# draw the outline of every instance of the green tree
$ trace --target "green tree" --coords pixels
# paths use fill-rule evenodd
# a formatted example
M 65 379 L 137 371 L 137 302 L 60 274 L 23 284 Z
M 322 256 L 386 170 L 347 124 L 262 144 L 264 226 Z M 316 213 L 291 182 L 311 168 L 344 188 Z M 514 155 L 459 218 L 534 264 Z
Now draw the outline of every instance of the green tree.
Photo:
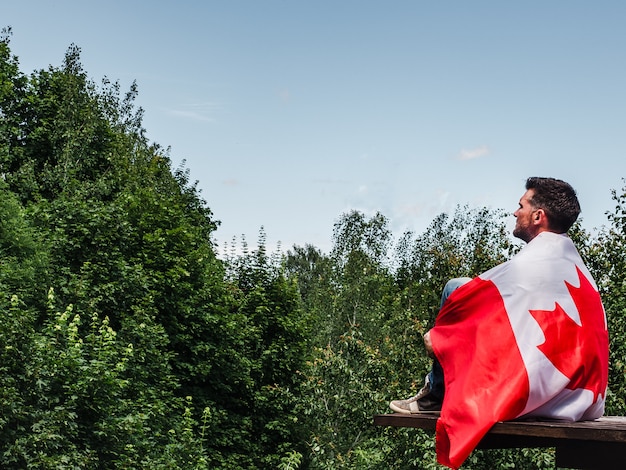
M 265 247 L 265 235 L 261 233 L 258 249 L 252 252 L 245 251 L 228 261 L 229 284 L 234 296 L 237 313 L 244 318 L 246 331 L 245 354 L 249 362 L 249 379 L 238 391 L 234 390 L 229 403 L 237 406 L 232 408 L 231 423 L 224 423 L 230 430 L 230 445 L 236 446 L 240 467 L 259 468 L 276 468 L 289 456 L 300 455 L 304 452 L 302 422 L 297 413 L 296 406 L 300 398 L 302 375 L 306 354 L 306 324 L 296 283 L 284 275 L 281 258 L 268 258 Z M 228 463 L 221 462 L 225 469 Z M 231 428 L 238 425 L 237 430 Z
M 438 311 L 441 289 L 449 279 L 462 276 L 473 277 L 508 259 L 519 248 L 512 243 L 506 227 L 504 211 L 485 208 L 470 209 L 466 206 L 458 206 L 452 215 L 443 213 L 436 217 L 423 234 L 416 236 L 411 232 L 405 233 L 398 244 L 396 252 L 397 280 L 406 293 L 407 308 L 417 304 L 428 310 L 428 321 L 431 326 Z
M 15 343 L 17 337 L 24 345 L 20 362 L 7 366 L 16 387 L 6 391 L 6 405 L 11 411 L 11 422 L 2 428 L 3 453 L 14 467 L 57 465 L 67 459 L 68 465 L 152 467 L 166 466 L 187 467 L 176 454 L 202 465 L 204 451 L 194 418 L 201 417 L 200 404 L 184 405 L 183 398 L 213 364 L 210 347 L 203 347 L 203 333 L 220 334 L 220 328 L 239 332 L 228 317 L 222 319 L 223 271 L 213 252 L 210 235 L 217 225 L 184 171 L 171 171 L 169 158 L 155 145 L 149 145 L 140 126 L 141 111 L 133 112 L 134 85 L 124 99 L 119 99 L 119 86 L 105 80 L 101 90 L 85 77 L 77 47 L 70 47 L 62 67 L 37 71 L 27 80 L 18 73 L 6 36 L 0 44 L 2 95 L 0 99 L 0 130 L 7 139 L 3 141 L 0 169 L 6 186 L 2 209 L 6 213 L 0 278 L 21 303 L 4 303 L 7 314 L 2 334 Z M 48 307 L 37 295 L 49 285 L 55 288 L 58 304 L 72 306 L 63 315 Z M 22 390 L 27 394 L 19 397 L 10 390 Z
M 4 180 L 14 178 L 14 172 L 19 168 L 22 157 L 22 142 L 26 133 L 26 124 L 25 117 L 27 113 L 28 102 L 26 98 L 28 85 L 28 79 L 20 72 L 18 59 L 11 52 L 10 48 L 11 28 L 4 28 L 0 33 L 0 111 L 0 168 Z
M 326 260 L 310 250 L 292 253 L 289 265 L 296 276 L 305 280 L 304 293 L 321 291 L 318 297 L 332 300 L 323 302 L 324 309 L 313 307 L 312 326 L 326 333 L 314 343 L 313 356 L 305 370 L 307 392 L 299 405 L 309 430 L 307 463 L 313 468 L 405 468 L 409 465 L 419 468 L 436 468 L 433 436 L 425 433 L 405 430 L 372 430 L 371 414 L 386 411 L 389 399 L 415 394 L 423 384 L 423 379 L 431 365 L 423 346 L 422 335 L 432 325 L 438 309 L 441 289 L 450 277 L 476 275 L 506 260 L 517 249 L 506 230 L 503 211 L 458 208 L 452 216 L 441 214 L 422 235 L 405 234 L 396 245 L 394 255 L 390 256 L 392 245 L 385 218 L 379 214 L 370 219 L 359 213 L 345 214 L 335 227 L 334 245 L 330 256 L 331 270 L 322 269 Z M 494 462 L 508 465 L 512 462 L 540 469 L 543 457 L 489 454 L 474 455 L 471 468 L 493 468 Z M 324 272 L 332 272 L 332 282 L 321 282 Z
M 342 216 L 335 225 L 331 255 L 327 257 L 312 249 L 294 249 L 287 258 L 288 274 L 302 281 L 301 290 L 314 334 L 311 339 L 312 356 L 305 369 L 305 392 L 298 408 L 306 423 L 309 451 L 305 461 L 313 468 L 357 468 L 367 465 L 371 468 L 381 464 L 384 456 L 370 427 L 371 415 L 381 401 L 388 372 L 381 347 L 384 340 L 382 333 L 386 321 L 391 313 L 395 294 L 393 278 L 388 261 L 388 250 L 391 243 L 391 234 L 387 227 L 388 221 L 381 213 L 368 219 L 364 214 L 354 211 Z
M 3 350 L 3 364 L 14 363 L 10 367 L 4 366 L 6 388 L 3 403 L 2 452 L 0 459 L 3 468 L 128 468 L 199 468 L 204 466 L 205 460 L 200 442 L 187 436 L 190 418 L 186 417 L 183 404 L 180 400 L 149 389 L 139 396 L 129 392 L 135 378 L 132 373 L 137 354 L 141 355 L 143 351 L 136 351 L 132 344 L 124 345 L 117 340 L 116 333 L 108 324 L 108 319 L 101 320 L 94 314 L 84 329 L 80 327 L 83 321 L 70 307 L 58 312 L 54 306 L 52 290 L 49 295 L 50 320 L 39 330 L 16 296 L 4 307 L 2 333 L 12 332 L 8 337 L 11 348 Z M 19 354 L 21 364 L 4 361 Z M 173 447 L 177 449 L 175 454 L 166 450 Z M 5 395 L 7 390 L 13 392 L 12 396 Z M 162 376 L 160 380 L 168 380 L 168 376 Z
M 613 190 L 612 195 L 615 205 L 614 210 L 607 213 L 609 226 L 603 228 L 595 239 L 591 239 L 587 244 L 588 248 L 585 253 L 591 270 L 599 287 L 607 317 L 610 344 L 609 349 L 609 392 L 607 398 L 607 414 L 622 415 L 626 412 L 626 344 L 624 336 L 626 329 L 626 284 L 623 279 L 626 265 L 626 186 L 621 191 Z
M 368 343 L 378 337 L 378 333 L 388 317 L 394 294 L 394 283 L 388 260 L 388 253 L 392 243 L 392 238 L 387 219 L 379 212 L 368 220 L 362 213 L 353 211 L 343 215 L 335 225 L 333 236 L 333 248 L 331 255 L 334 267 L 334 279 L 335 293 L 332 297 L 334 302 L 331 316 L 335 321 L 330 332 L 330 338 L 323 340 L 332 344 L 343 334 L 357 329 Z

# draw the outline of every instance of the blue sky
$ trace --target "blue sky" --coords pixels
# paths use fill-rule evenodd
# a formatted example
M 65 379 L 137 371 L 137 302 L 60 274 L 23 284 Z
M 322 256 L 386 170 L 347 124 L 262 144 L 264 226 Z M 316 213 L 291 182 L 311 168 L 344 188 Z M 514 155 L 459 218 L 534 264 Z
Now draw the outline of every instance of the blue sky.
M 95 82 L 106 76 L 121 83 L 126 90 L 135 79 L 139 87 L 138 105 L 145 109 L 144 125 L 149 139 L 171 149 L 174 167 L 184 160 L 220 224 L 214 238 L 221 246 L 242 235 L 254 246 L 263 225 L 270 250 L 279 241 L 283 250 L 310 243 L 325 251 L 330 249 L 333 224 L 342 213 L 355 209 L 371 215 L 380 210 L 390 221 L 390 227 L 397 238 L 407 229 L 421 234 L 438 213 L 453 211 L 457 204 L 515 210 L 527 176 L 553 176 L 570 182 L 580 194 L 584 227 L 591 229 L 606 223 L 605 211 L 612 210 L 611 189 L 622 190 L 626 166 L 626 1 L 388 1 L 150 1 L 19 1 L 0 5 L 0 25 L 13 27 L 11 47 L 25 73 L 61 63 L 70 43 L 82 48 L 82 64 Z

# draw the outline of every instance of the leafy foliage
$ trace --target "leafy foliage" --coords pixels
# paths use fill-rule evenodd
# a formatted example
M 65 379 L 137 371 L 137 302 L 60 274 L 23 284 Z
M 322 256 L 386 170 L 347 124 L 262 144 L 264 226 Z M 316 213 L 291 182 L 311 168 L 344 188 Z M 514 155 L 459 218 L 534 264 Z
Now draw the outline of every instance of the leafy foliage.
M 396 241 L 383 214 L 343 213 L 334 226 L 332 250 L 327 255 L 310 244 L 268 256 L 263 232 L 255 251 L 242 244 L 241 252 L 219 259 L 211 238 L 219 225 L 184 166 L 173 170 L 168 150 L 146 140 L 141 109 L 135 109 L 136 83 L 123 95 L 119 84 L 106 79 L 96 86 L 81 67 L 79 47 L 71 45 L 62 64 L 24 76 L 10 50 L 11 29 L 0 33 L 0 342 L 0 372 L 0 467 L 5 468 L 182 468 L 437 469 L 433 436 L 417 430 L 373 428 L 371 415 L 386 411 L 388 400 L 417 392 L 430 365 L 421 338 L 436 318 L 441 287 L 451 277 L 476 275 L 509 258 L 519 249 L 507 233 L 503 211 L 463 207 L 436 217 L 423 234 L 405 233 Z M 607 215 L 610 225 L 591 235 L 577 223 L 570 234 L 597 280 L 606 307 L 611 343 L 608 413 L 623 414 L 626 410 L 625 272 L 626 264 L 626 188 L 613 194 L 616 209 Z M 553 468 L 554 456 L 550 450 L 474 451 L 465 468 Z
M 587 255 L 591 260 L 590 265 L 599 286 L 607 316 L 610 343 L 609 350 L 609 392 L 607 398 L 607 414 L 622 415 L 626 414 L 626 343 L 624 339 L 624 333 L 626 329 L 626 283 L 624 277 L 626 261 L 626 186 L 620 193 L 615 190 L 611 191 L 616 205 L 613 212 L 607 213 L 610 226 L 603 228 L 597 239 L 588 244 Z
M 378 213 L 369 219 L 362 213 L 348 213 L 335 226 L 333 249 L 329 258 L 309 247 L 288 252 L 285 262 L 290 275 L 303 280 L 301 292 L 304 305 L 312 307 L 313 317 L 313 355 L 306 367 L 305 395 L 299 406 L 309 432 L 308 442 L 309 450 L 305 461 L 310 468 L 437 468 L 432 435 L 414 431 L 372 429 L 371 414 L 386 411 L 389 399 L 416 393 L 423 384 L 423 379 L 431 365 L 423 347 L 422 336 L 432 325 L 440 300 L 440 289 L 450 277 L 476 275 L 504 261 L 517 250 L 505 230 L 504 214 L 497 210 L 459 208 L 450 216 L 443 214 L 435 219 L 424 235 L 405 234 L 398 242 L 393 257 L 391 237 L 385 217 Z M 552 455 L 540 452 L 477 452 L 468 462 L 468 468 L 548 468 L 555 462 Z

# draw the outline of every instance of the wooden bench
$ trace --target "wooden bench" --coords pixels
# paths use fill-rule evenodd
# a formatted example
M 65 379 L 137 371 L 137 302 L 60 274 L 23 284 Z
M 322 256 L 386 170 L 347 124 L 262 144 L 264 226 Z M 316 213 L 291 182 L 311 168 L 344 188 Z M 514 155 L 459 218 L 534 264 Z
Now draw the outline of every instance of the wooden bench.
M 556 448 L 556 467 L 583 469 L 626 469 L 626 417 L 618 416 L 606 416 L 593 421 L 577 422 L 545 421 L 513 421 L 496 423 L 480 443 L 478 449 L 531 448 L 539 447 Z M 383 414 L 374 416 L 374 424 L 380 426 L 407 427 L 435 431 L 438 416 L 421 414 L 407 415 L 397 413 L 393 414 Z

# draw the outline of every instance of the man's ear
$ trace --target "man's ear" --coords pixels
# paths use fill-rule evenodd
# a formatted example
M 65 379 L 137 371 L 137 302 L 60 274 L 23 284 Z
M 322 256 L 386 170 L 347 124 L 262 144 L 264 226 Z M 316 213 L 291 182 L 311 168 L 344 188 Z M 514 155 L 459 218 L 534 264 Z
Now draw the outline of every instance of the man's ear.
M 547 226 L 548 224 L 547 216 L 544 210 L 542 209 L 537 209 L 533 215 L 534 219 L 534 223 Z

